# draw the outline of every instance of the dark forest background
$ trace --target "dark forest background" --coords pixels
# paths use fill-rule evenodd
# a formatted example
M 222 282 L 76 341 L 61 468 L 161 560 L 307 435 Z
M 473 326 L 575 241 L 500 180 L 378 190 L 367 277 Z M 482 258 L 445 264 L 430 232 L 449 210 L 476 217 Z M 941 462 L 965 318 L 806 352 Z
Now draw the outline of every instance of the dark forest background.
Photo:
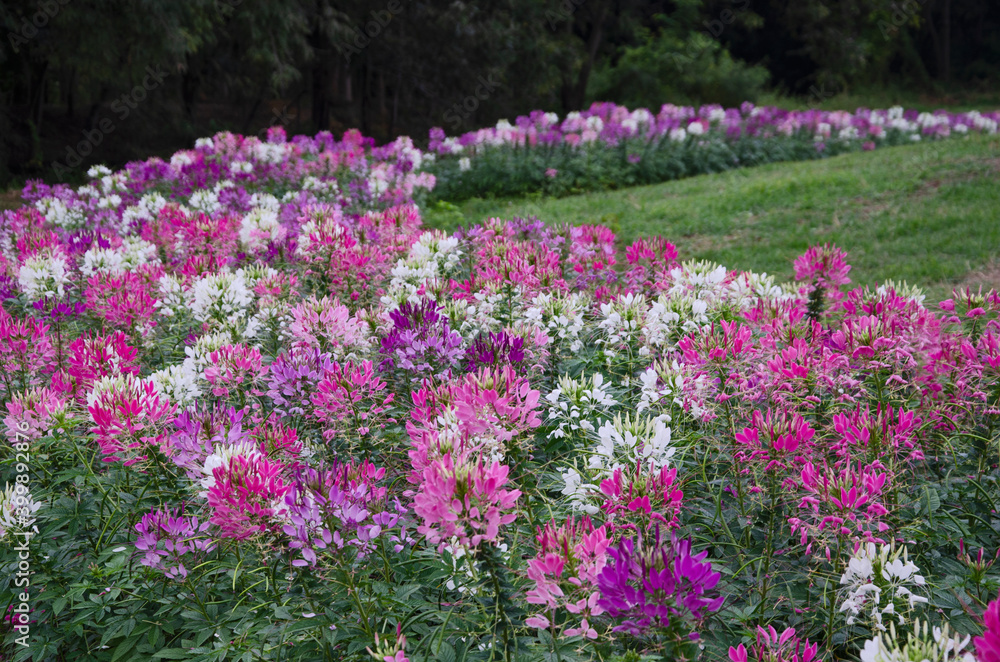
M 538 109 L 564 113 L 603 99 L 657 110 L 662 103 L 699 104 L 781 99 L 799 105 L 821 105 L 838 95 L 891 91 L 932 102 L 993 93 L 1000 62 L 1000 3 L 995 0 L 677 0 L 645 2 L 634 0 L 350 0 L 4 0 L 0 5 L 0 185 L 38 176 L 74 180 L 94 161 L 114 165 L 192 145 L 193 139 L 225 129 L 251 135 L 279 123 L 293 132 L 340 131 L 353 126 L 383 142 L 403 133 L 425 141 L 428 128 L 441 125 L 451 134 Z

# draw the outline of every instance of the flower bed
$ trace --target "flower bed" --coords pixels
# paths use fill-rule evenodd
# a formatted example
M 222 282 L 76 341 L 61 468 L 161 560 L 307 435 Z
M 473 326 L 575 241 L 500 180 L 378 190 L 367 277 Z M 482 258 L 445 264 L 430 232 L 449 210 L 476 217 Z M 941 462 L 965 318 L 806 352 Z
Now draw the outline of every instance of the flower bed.
M 288 139 L 276 129 L 265 142 L 222 133 L 170 159 L 131 164 L 119 173 L 93 168 L 91 184 L 76 190 L 32 182 L 25 190 L 26 208 L 3 213 L 0 246 L 4 298 L 0 335 L 7 448 L 1 456 L 8 487 L 0 498 L 6 659 L 95 659 L 566 660 L 716 659 L 797 660 L 998 659 L 998 431 L 1000 420 L 1000 295 L 965 292 L 929 311 L 917 290 L 888 283 L 875 290 L 851 289 L 846 256 L 833 246 L 814 247 L 795 262 L 796 283 L 681 259 L 665 238 L 642 239 L 620 251 L 604 226 L 549 227 L 536 219 L 492 220 L 454 235 L 423 231 L 415 199 L 435 184 L 407 139 L 379 149 L 357 134 Z
M 739 109 L 712 105 L 696 108 L 664 105 L 656 115 L 644 108 L 633 111 L 611 103 L 595 103 L 587 111 L 570 113 L 561 122 L 557 114 L 538 111 L 517 118 L 514 125 L 502 120 L 495 126 L 448 138 L 440 127 L 430 131 L 430 149 L 439 159 L 428 167 L 439 179 L 433 197 L 451 202 L 476 197 L 523 195 L 536 192 L 555 195 L 657 182 L 779 161 L 797 161 L 828 157 L 847 152 L 976 133 L 996 134 L 1000 112 L 923 113 L 898 107 L 885 110 L 858 109 L 854 114 L 845 111 L 787 110 L 744 103 Z

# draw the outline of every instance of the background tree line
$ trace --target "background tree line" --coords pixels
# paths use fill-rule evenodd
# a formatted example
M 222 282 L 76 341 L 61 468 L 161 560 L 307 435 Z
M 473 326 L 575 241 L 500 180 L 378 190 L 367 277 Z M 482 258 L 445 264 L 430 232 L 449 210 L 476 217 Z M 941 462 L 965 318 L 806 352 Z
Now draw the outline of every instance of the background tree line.
M 600 99 L 657 109 L 662 102 L 737 104 L 771 92 L 814 104 L 840 92 L 891 85 L 938 95 L 960 90 L 992 90 L 1000 60 L 1000 3 L 988 0 L 485 0 L 5 0 L 0 6 L 0 183 L 41 175 L 78 179 L 89 162 L 114 164 L 191 145 L 194 138 L 224 129 L 252 134 L 279 123 L 298 133 L 356 127 L 382 141 L 404 133 L 422 140 L 432 125 L 456 132 L 538 109 L 568 112 Z

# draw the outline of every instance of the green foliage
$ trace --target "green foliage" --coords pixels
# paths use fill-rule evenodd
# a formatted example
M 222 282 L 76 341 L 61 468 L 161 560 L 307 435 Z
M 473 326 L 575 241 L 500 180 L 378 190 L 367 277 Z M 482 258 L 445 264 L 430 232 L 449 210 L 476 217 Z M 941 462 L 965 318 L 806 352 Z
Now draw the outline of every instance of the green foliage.
M 592 76 L 588 92 L 591 99 L 612 100 L 627 106 L 656 109 L 666 100 L 675 105 L 713 103 L 734 107 L 745 101 L 756 101 L 769 77 L 768 71 L 762 66 L 751 66 L 733 58 L 729 51 L 708 32 L 696 28 L 698 2 L 687 1 L 679 4 L 678 18 L 657 15 L 657 24 L 652 30 L 641 29 L 639 45 L 623 47 L 617 57 L 604 61 Z M 721 33 L 728 26 L 719 19 L 713 23 L 706 22 Z

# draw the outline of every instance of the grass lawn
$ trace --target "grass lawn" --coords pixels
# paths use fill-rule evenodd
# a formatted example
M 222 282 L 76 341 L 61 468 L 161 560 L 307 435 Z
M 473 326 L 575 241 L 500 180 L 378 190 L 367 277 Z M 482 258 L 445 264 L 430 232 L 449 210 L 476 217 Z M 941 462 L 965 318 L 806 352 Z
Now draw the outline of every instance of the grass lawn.
M 1000 287 L 1000 137 L 974 137 L 848 154 L 821 161 L 775 164 L 653 185 L 560 198 L 472 199 L 450 209 L 444 204 L 424 213 L 428 225 L 450 230 L 491 217 L 537 216 L 548 223 L 605 224 L 615 230 L 624 244 L 642 236 L 661 234 L 677 245 L 681 258 L 710 259 L 728 267 L 767 272 L 789 280 L 793 275 L 792 260 L 812 244 L 832 242 L 847 250 L 854 283 L 874 284 L 891 279 L 921 286 L 931 300 L 945 298 L 955 285 Z

